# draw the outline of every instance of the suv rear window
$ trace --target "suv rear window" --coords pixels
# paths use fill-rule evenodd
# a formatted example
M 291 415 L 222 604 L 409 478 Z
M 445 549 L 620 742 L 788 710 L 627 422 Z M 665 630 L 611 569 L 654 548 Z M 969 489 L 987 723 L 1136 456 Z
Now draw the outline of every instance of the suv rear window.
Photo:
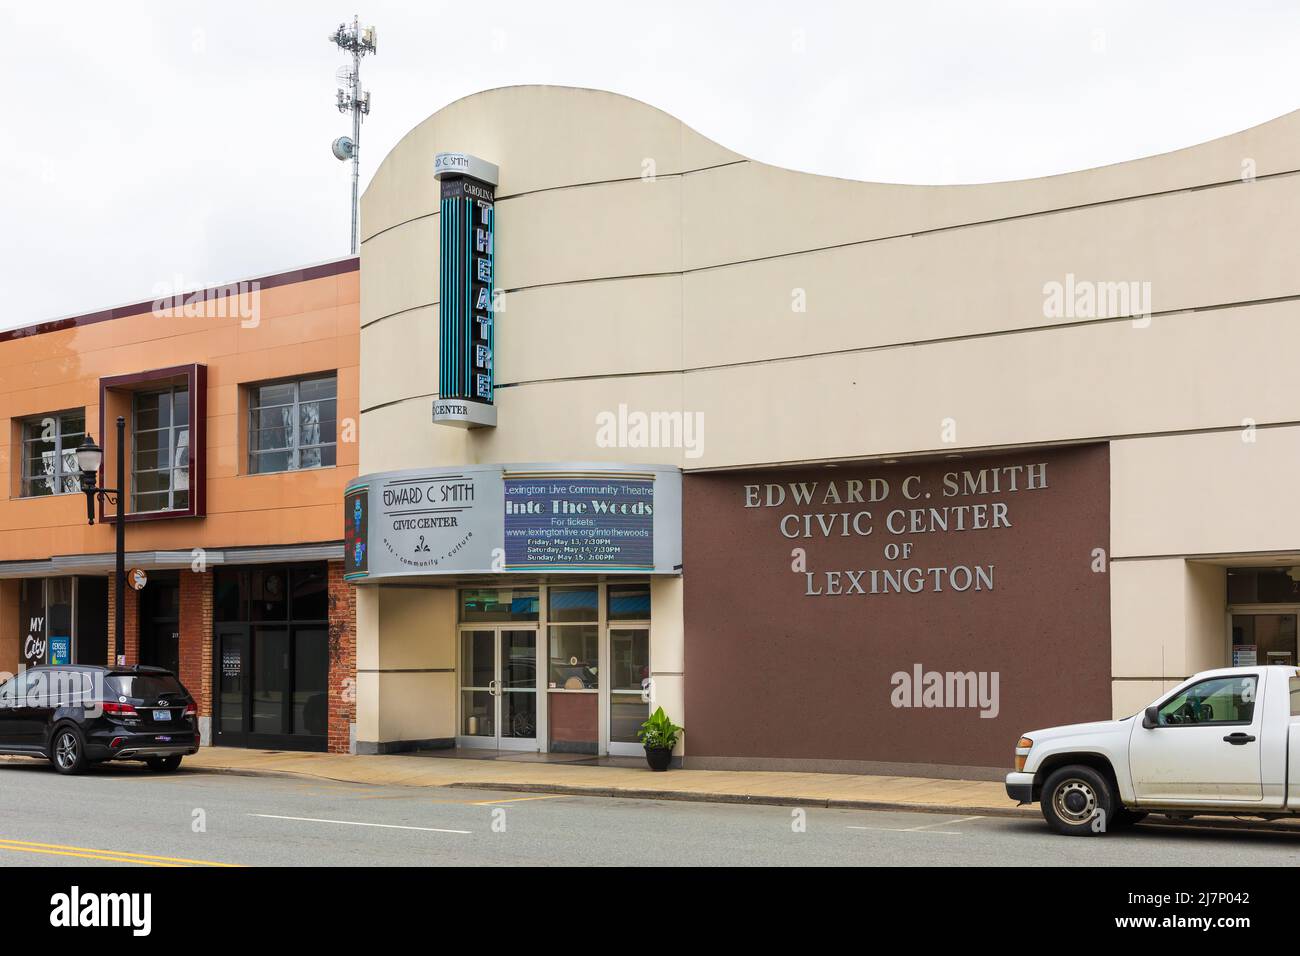
M 163 696 L 185 696 L 185 690 L 175 677 L 168 675 L 111 675 L 105 680 L 110 689 L 119 695 L 130 698 L 147 699 Z

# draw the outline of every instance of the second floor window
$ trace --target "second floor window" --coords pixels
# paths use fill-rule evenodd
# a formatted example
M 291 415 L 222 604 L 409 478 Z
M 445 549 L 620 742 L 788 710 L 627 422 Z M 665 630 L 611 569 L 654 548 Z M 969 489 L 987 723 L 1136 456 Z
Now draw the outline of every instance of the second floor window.
M 22 481 L 20 494 L 25 497 L 46 496 L 80 491 L 80 473 L 74 452 L 84 438 L 85 426 L 84 411 L 67 411 L 24 420 L 22 424 Z
M 249 390 L 249 473 L 256 474 L 333 466 L 336 462 L 336 419 L 337 377 L 332 374 L 251 386 Z
M 139 392 L 133 395 L 131 485 L 132 511 L 145 513 L 189 508 L 189 396 L 187 387 L 182 385 L 159 391 Z

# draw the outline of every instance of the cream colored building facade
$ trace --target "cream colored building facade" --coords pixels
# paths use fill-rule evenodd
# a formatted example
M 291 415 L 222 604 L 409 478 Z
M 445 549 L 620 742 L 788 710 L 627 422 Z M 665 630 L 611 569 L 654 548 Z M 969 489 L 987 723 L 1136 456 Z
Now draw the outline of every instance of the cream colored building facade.
M 1104 575 L 1109 599 L 1110 708 L 1117 715 L 1133 713 L 1192 671 L 1231 663 L 1233 620 L 1228 601 L 1228 569 L 1300 567 L 1300 509 L 1293 507 L 1300 443 L 1300 272 L 1295 267 L 1300 181 L 1300 112 L 1187 150 L 1036 180 L 967 186 L 910 186 L 849 181 L 785 170 L 740 156 L 649 105 L 610 93 L 558 87 L 513 87 L 476 94 L 445 107 L 411 130 L 382 162 L 362 200 L 360 473 L 501 462 L 612 461 L 680 466 L 685 475 L 831 464 L 870 468 L 1089 444 L 1109 445 L 1109 541 L 1058 557 Z M 438 382 L 439 198 L 432 157 L 452 149 L 496 163 L 497 427 L 463 430 L 430 422 Z M 357 587 L 358 743 L 379 750 L 457 737 L 457 584 L 435 578 Z M 651 665 L 660 704 L 689 729 L 687 640 L 698 640 L 683 609 L 692 582 L 689 507 L 683 573 L 652 578 Z M 596 422 L 621 408 L 692 415 L 704 428 L 695 447 L 602 447 Z M 1068 672 L 1070 659 L 1039 662 Z

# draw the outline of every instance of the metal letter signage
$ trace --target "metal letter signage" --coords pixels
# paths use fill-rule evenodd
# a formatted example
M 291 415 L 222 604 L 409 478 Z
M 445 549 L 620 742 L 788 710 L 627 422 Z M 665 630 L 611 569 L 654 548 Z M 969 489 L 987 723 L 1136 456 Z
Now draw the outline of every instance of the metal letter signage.
M 497 166 L 464 153 L 439 153 L 435 158 L 435 176 L 441 183 L 440 225 L 439 364 L 439 394 L 433 405 L 433 422 L 466 427 L 495 426 L 494 383 L 494 201 L 498 175 Z

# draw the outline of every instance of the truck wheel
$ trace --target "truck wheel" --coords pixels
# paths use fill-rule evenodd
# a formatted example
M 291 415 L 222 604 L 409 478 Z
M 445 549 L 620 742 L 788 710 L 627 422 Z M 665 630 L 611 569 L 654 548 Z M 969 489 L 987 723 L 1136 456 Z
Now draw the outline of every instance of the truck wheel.
M 1041 802 L 1042 812 L 1049 826 L 1058 833 L 1073 836 L 1092 836 L 1104 833 L 1115 824 L 1115 812 L 1123 808 L 1117 803 L 1111 783 L 1099 772 L 1088 766 L 1074 765 L 1058 769 L 1049 776 L 1042 791 Z

